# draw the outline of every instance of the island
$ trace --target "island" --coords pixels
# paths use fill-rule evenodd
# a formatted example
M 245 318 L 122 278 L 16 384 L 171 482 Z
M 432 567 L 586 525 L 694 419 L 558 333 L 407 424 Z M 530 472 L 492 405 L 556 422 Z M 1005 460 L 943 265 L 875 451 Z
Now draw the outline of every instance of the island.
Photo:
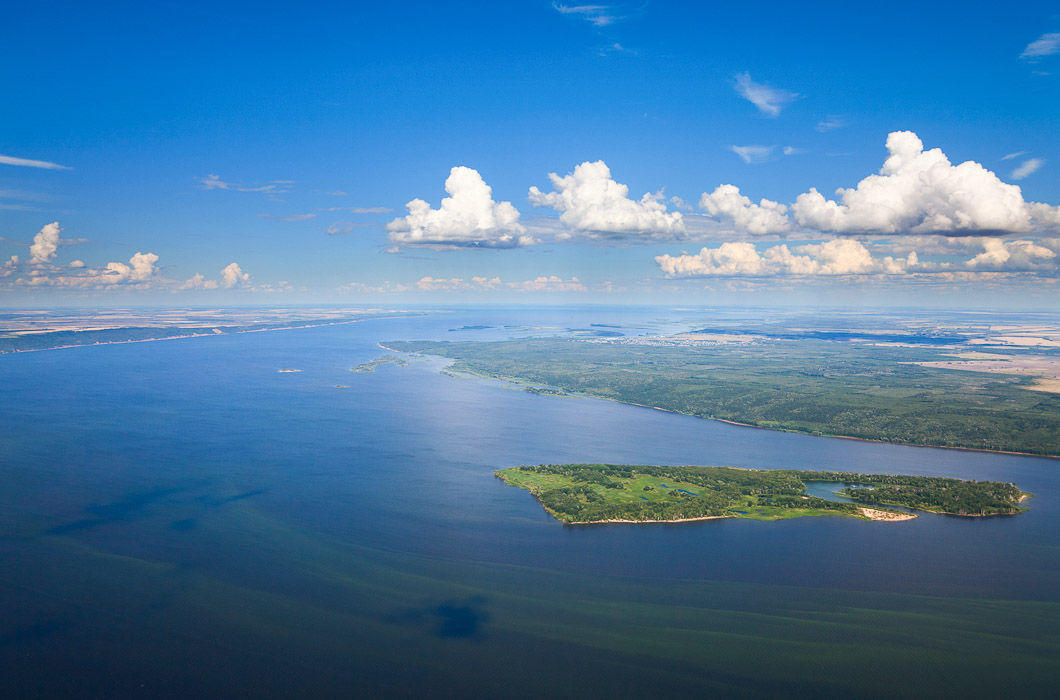
M 378 357 L 374 359 L 351 368 L 350 371 L 360 373 L 370 373 L 375 371 L 378 367 L 389 364 L 393 364 L 399 367 L 404 367 L 409 365 L 409 361 L 402 356 L 390 354 Z
M 967 517 L 1013 515 L 1027 510 L 1019 504 L 1030 495 L 1021 491 L 1015 484 L 989 481 L 966 481 L 955 478 L 776 469 L 751 469 L 731 467 L 618 465 L 612 464 L 553 464 L 507 468 L 494 472 L 504 483 L 530 491 L 551 515 L 565 524 L 683 522 L 723 518 L 774 520 L 810 516 L 839 516 L 878 521 L 902 521 L 917 517 L 909 509 Z M 843 484 L 836 494 L 844 500 L 830 500 L 808 494 L 807 483 L 828 482 Z

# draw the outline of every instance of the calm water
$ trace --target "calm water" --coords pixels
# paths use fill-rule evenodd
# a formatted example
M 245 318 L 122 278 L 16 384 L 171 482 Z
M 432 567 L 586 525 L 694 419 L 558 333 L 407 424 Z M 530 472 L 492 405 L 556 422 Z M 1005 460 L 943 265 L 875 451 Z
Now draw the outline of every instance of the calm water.
M 675 314 L 664 322 L 605 311 L 493 311 L 427 315 L 300 330 L 109 346 L 0 356 L 0 665 L 4 695 L 334 694 L 453 695 L 774 695 L 779 692 L 813 695 L 980 694 L 1018 686 L 1024 695 L 1047 695 L 1058 677 L 1060 586 L 1059 460 L 894 446 L 755 430 L 596 400 L 538 396 L 493 382 L 444 376 L 437 360 L 352 374 L 348 368 L 381 355 L 378 341 L 416 338 L 493 339 L 626 324 L 619 332 L 672 331 L 703 324 L 691 314 Z M 730 520 L 680 525 L 564 527 L 549 517 L 527 493 L 504 485 L 491 472 L 513 464 L 581 461 L 789 467 L 920 474 L 1012 481 L 1035 494 L 1029 514 L 976 520 L 928 515 L 901 524 L 809 517 L 780 523 Z

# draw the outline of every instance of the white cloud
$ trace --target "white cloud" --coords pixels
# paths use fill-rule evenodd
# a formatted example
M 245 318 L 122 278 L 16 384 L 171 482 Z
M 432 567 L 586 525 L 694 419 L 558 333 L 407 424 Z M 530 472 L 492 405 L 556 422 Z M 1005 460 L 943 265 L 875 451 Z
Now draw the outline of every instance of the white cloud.
M 847 126 L 847 122 L 844 117 L 835 115 L 829 115 L 826 119 L 820 120 L 815 127 L 816 132 L 824 133 L 843 128 Z
M 790 228 L 790 222 L 787 216 L 787 206 L 764 198 L 758 204 L 754 204 L 749 198 L 741 194 L 739 189 L 732 185 L 720 185 L 711 193 L 703 193 L 699 206 L 715 217 L 721 216 L 730 220 L 739 230 L 758 235 L 784 232 Z
M 0 164 L 16 166 L 55 170 L 70 170 L 70 167 L 46 161 L 21 158 L 4 155 L 0 155 Z
M 219 279 L 207 279 L 201 274 L 197 273 L 180 285 L 179 289 L 217 290 L 222 288 L 226 289 L 245 285 L 250 279 L 250 275 L 242 271 L 238 263 L 233 262 L 221 270 Z
M 754 82 L 748 72 L 736 75 L 735 88 L 738 93 L 757 107 L 760 112 L 770 117 L 778 117 L 784 106 L 800 96 L 796 93 Z
M 1032 158 L 1024 161 L 1021 165 L 1014 169 L 1010 176 L 1014 179 L 1021 180 L 1039 170 L 1045 163 L 1044 159 Z
M 654 259 L 668 277 L 804 275 L 827 276 L 870 274 L 902 274 L 921 264 L 914 251 L 905 258 L 884 257 L 875 259 L 863 243 L 850 239 L 833 239 L 819 244 L 802 245 L 792 250 L 785 244 L 771 246 L 760 253 L 753 244 L 746 242 L 727 242 L 716 248 L 704 248 L 696 255 L 684 254 L 679 256 L 661 255 Z
M 568 6 L 554 3 L 552 7 L 562 14 L 579 16 L 594 25 L 600 27 L 612 24 L 617 18 L 611 12 L 611 7 L 604 5 L 590 5 Z
M 514 290 L 528 292 L 538 291 L 561 292 L 568 292 L 572 291 L 581 292 L 587 291 L 587 287 L 579 281 L 578 277 L 572 277 L 566 280 L 554 275 L 549 276 L 540 276 L 534 279 L 521 282 L 511 283 L 507 283 L 508 287 Z
M 536 242 L 518 221 L 520 214 L 510 202 L 495 202 L 492 198 L 492 191 L 476 170 L 458 165 L 452 169 L 444 185 L 449 197 L 443 198 L 438 209 L 432 209 L 426 201 L 415 199 L 407 203 L 408 215 L 394 220 L 387 225 L 391 242 L 399 246 L 405 246 L 507 248 L 529 245 Z
M 924 151 L 922 142 L 914 132 L 902 131 L 889 134 L 886 144 L 889 155 L 879 173 L 864 178 L 854 189 L 837 189 L 838 201 L 828 200 L 814 188 L 798 197 L 792 208 L 798 223 L 811 229 L 847 233 L 885 234 L 892 233 L 936 233 L 965 234 L 973 232 L 1027 232 L 1050 222 L 1057 214 L 1058 208 L 1024 201 L 1020 187 L 1002 182 L 995 174 L 976 162 L 969 161 L 953 166 L 939 148 Z
M 376 226 L 377 224 L 366 222 L 337 221 L 328 225 L 325 230 L 329 236 L 344 235 L 352 233 L 356 227 L 365 227 Z
M 318 211 L 326 211 L 330 212 L 343 211 L 358 214 L 373 214 L 392 213 L 393 209 L 386 207 L 347 207 L 330 207 L 318 209 Z
M 60 241 L 60 235 L 61 229 L 58 222 L 53 222 L 44 226 L 34 237 L 33 242 L 30 248 L 31 257 L 30 264 L 42 264 L 50 262 L 55 258 Z
M 747 145 L 743 146 L 733 145 L 728 148 L 740 157 L 747 164 L 766 162 L 774 150 L 772 146 L 754 145 Z
M 100 268 L 91 268 L 75 266 L 64 268 L 53 265 L 40 265 L 29 270 L 28 276 L 17 279 L 16 284 L 33 287 L 46 286 L 87 289 L 92 288 L 115 288 L 122 286 L 141 288 L 153 285 L 158 281 L 156 264 L 159 258 L 156 254 L 138 252 L 130 258 L 129 263 L 111 262 Z
M 611 172 L 603 161 L 580 163 L 569 175 L 562 177 L 553 172 L 549 176 L 555 191 L 543 194 L 535 185 L 529 189 L 529 199 L 534 206 L 547 206 L 561 212 L 560 221 L 571 230 L 585 234 L 592 238 L 622 238 L 640 236 L 655 238 L 676 238 L 686 230 L 681 212 L 668 212 L 661 193 L 647 193 L 639 201 L 628 198 L 628 187 L 611 179 Z
M 1055 54 L 1060 51 L 1060 33 L 1046 33 L 1028 45 L 1021 54 L 1020 58 L 1033 62 L 1035 62 L 1043 57 Z
M 155 265 L 159 258 L 156 254 L 138 252 L 131 257 L 128 265 L 118 262 L 112 262 L 107 264 L 102 276 L 102 281 L 111 284 L 115 284 L 127 282 L 144 282 L 150 280 L 155 274 L 157 270 Z
M 244 192 L 261 192 L 273 194 L 283 193 L 289 191 L 292 181 L 286 180 L 275 180 L 263 185 L 248 186 L 235 184 L 220 180 L 218 175 L 211 174 L 200 180 L 200 184 L 203 189 L 212 190 L 224 190 Z
M 381 284 L 372 285 L 361 283 L 351 283 L 340 288 L 341 291 L 365 293 L 404 293 L 412 291 L 431 292 L 475 291 L 480 292 L 494 292 L 504 290 L 515 292 L 583 292 L 589 290 L 576 276 L 566 279 L 553 275 L 548 275 L 522 281 L 506 282 L 497 276 L 475 276 L 468 279 L 459 277 L 447 278 L 423 277 L 411 284 L 394 283 L 388 281 Z
M 1048 270 L 1056 267 L 1057 253 L 1046 246 L 1027 240 L 1016 240 L 1008 241 L 997 238 L 982 239 L 984 251 L 965 263 L 966 267 L 982 270 L 1007 271 L 1027 271 Z
M 216 280 L 212 280 L 206 279 L 201 273 L 196 273 L 181 285 L 179 289 L 196 289 L 211 290 L 219 288 L 219 282 Z
M 1027 154 L 1027 151 L 1019 151 L 1017 152 L 1010 153 L 1002 157 L 1001 160 L 1010 160 Z
M 69 267 L 74 268 L 83 268 L 87 265 L 83 261 L 79 260 L 75 260 L 69 263 Z
M 249 281 L 250 275 L 243 272 L 238 264 L 234 262 L 228 265 L 221 271 L 222 283 L 225 288 L 231 288 L 239 284 L 243 284 Z

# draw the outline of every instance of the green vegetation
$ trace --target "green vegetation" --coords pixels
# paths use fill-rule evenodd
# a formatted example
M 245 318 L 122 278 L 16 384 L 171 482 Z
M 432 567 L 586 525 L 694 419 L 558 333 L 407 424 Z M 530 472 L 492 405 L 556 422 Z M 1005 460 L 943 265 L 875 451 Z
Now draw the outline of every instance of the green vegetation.
M 453 370 L 709 418 L 720 419 L 766 428 L 909 444 L 967 448 L 1060 456 L 1060 396 L 1021 388 L 1032 380 L 1025 377 L 925 367 L 911 363 L 945 358 L 940 350 L 928 347 L 898 347 L 807 338 L 724 345 L 650 344 L 553 339 L 488 342 L 391 342 L 389 348 L 454 358 Z
M 1013 483 L 966 481 L 945 478 L 890 475 L 867 475 L 845 472 L 796 471 L 800 479 L 807 481 L 820 481 L 841 482 L 848 485 L 840 494 L 865 505 L 889 505 L 940 513 L 967 516 L 1014 514 L 1026 510 L 1018 505 L 1025 495 Z
M 523 466 L 496 471 L 497 476 L 507 483 L 530 491 L 555 518 L 569 524 L 615 521 L 636 521 L 645 522 L 730 517 L 770 520 L 807 516 L 830 515 L 867 518 L 863 505 L 890 505 L 957 515 L 988 515 L 1013 514 L 1025 510 L 1017 504 L 1024 495 L 1014 484 L 966 481 L 947 478 L 787 470 L 755 470 L 721 467 L 570 464 Z M 807 495 L 805 481 L 842 482 L 848 486 L 843 493 L 859 503 L 835 502 Z M 900 519 L 905 515 L 897 511 L 883 511 L 889 514 L 876 519 Z
M 349 371 L 361 373 L 374 372 L 377 367 L 388 364 L 394 364 L 400 367 L 408 366 L 409 361 L 403 357 L 391 354 L 382 356 L 354 367 Z

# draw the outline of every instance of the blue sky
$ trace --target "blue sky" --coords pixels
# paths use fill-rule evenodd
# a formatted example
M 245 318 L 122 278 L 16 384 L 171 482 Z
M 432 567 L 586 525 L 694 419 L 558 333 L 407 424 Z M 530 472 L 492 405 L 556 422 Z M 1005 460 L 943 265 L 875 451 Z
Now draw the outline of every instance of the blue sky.
M 111 3 L 104 10 L 81 3 L 21 3 L 6 9 L 0 74 L 0 304 L 433 303 L 845 303 L 1056 307 L 1060 254 L 1060 7 L 1033 2 L 979 9 L 966 3 L 886 3 L 852 9 L 849 3 L 708 5 L 703 3 L 560 4 L 532 3 L 279 4 Z

